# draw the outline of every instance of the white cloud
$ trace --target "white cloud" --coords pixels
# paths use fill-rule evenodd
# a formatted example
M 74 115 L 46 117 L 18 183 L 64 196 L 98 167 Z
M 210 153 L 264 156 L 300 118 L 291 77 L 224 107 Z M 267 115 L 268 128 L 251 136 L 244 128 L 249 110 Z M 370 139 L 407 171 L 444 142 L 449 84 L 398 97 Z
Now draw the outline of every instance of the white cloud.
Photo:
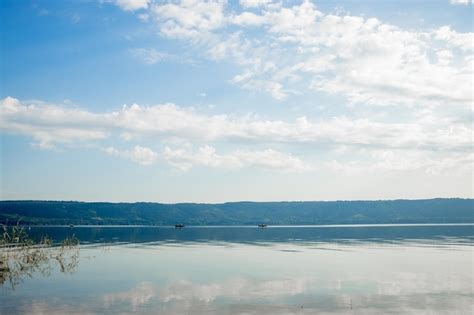
M 448 26 L 443 26 L 435 31 L 434 35 L 435 39 L 439 40 L 444 41 L 449 45 L 453 47 L 461 49 L 462 51 L 466 51 L 470 52 L 474 51 L 474 33 L 459 33 L 453 30 Z
M 263 16 L 254 14 L 255 13 L 249 12 L 244 12 L 241 14 L 232 17 L 232 23 L 237 24 L 235 25 L 250 26 L 256 26 L 264 24 L 266 20 Z
M 438 156 L 431 154 L 428 155 L 424 152 L 414 151 L 402 152 L 398 150 L 382 150 L 373 152 L 372 151 L 372 156 L 375 162 L 371 167 L 375 170 L 404 171 L 411 171 L 422 170 L 427 173 L 432 174 L 439 174 L 445 171 L 451 171 L 454 169 L 461 167 L 465 172 L 469 172 L 473 162 L 474 162 L 474 155 L 470 153 L 459 154 L 459 153 Z
M 46 104 L 39 102 L 25 105 L 15 98 L 8 97 L 0 101 L 0 130 L 7 132 L 31 136 L 37 142 L 36 144 L 39 148 L 46 149 L 52 148 L 57 144 L 61 144 L 65 145 L 80 142 L 86 142 L 104 139 L 108 137 L 109 133 L 101 120 L 101 115 L 95 114 L 82 110 L 76 108 Z
M 126 11 L 134 11 L 142 9 L 147 9 L 151 1 L 152 0 L 104 0 L 107 2 L 112 2 L 123 10 Z
M 188 170 L 194 166 L 202 166 L 218 168 L 238 168 L 242 166 L 239 160 L 234 156 L 230 155 L 224 156 L 216 154 L 215 149 L 209 146 L 199 148 L 198 152 L 190 152 L 184 149 L 173 149 L 166 147 L 163 152 L 163 157 L 172 165 L 182 170 Z
M 438 60 L 438 64 L 443 66 L 448 66 L 453 60 L 453 54 L 448 50 L 441 50 L 436 53 L 436 55 Z
M 441 47 L 448 50 L 460 47 L 461 51 L 450 51 L 457 56 L 464 56 L 472 47 L 473 33 L 459 34 L 447 28 L 442 28 L 433 32 L 422 32 L 406 31 L 373 18 L 366 19 L 355 16 L 336 16 L 320 12 L 308 1 L 300 5 L 266 13 L 269 33 L 274 35 L 281 44 L 286 46 L 297 45 L 299 52 L 289 64 L 286 58 L 281 58 L 285 64 L 275 59 L 278 69 L 289 67 L 299 75 L 306 73 L 311 81 L 310 87 L 322 92 L 345 95 L 350 102 L 377 105 L 418 105 L 451 103 L 469 105 L 473 103 L 470 91 L 472 71 L 460 57 L 458 62 L 447 67 L 438 65 L 429 59 L 429 54 L 436 51 Z M 323 68 L 309 66 L 316 60 L 325 60 Z M 265 74 L 268 78 L 275 77 L 275 71 Z
M 249 8 L 263 6 L 272 3 L 272 0 L 239 0 L 240 5 L 246 8 Z
M 432 150 L 467 150 L 471 144 L 471 131 L 469 126 L 452 120 L 433 117 L 431 121 L 417 119 L 410 123 L 394 123 L 378 122 L 365 119 L 353 119 L 344 116 L 316 122 L 309 121 L 306 117 L 302 117 L 292 122 L 277 120 L 265 120 L 254 118 L 223 115 L 205 115 L 190 109 L 181 108 L 172 104 L 143 107 L 136 104 L 116 112 L 105 114 L 110 123 L 133 134 L 150 135 L 158 135 L 181 138 L 196 141 L 210 141 L 240 139 L 262 143 L 277 143 L 286 142 L 344 144 L 366 146 L 400 148 L 418 148 Z
M 471 149 L 472 131 L 468 121 L 461 121 L 457 118 L 441 117 L 428 112 L 417 114 L 405 123 L 376 121 L 365 118 L 352 118 L 341 116 L 312 122 L 303 116 L 294 121 L 268 120 L 250 116 L 214 115 L 200 113 L 192 109 L 179 107 L 173 104 L 166 104 L 151 106 L 124 106 L 118 111 L 99 113 L 94 113 L 62 105 L 40 104 L 24 104 L 15 98 L 8 97 L 0 101 L 0 122 L 3 131 L 28 135 L 41 143 L 54 145 L 58 144 L 105 139 L 114 133 L 122 134 L 123 138 L 130 140 L 137 136 L 159 139 L 177 138 L 193 142 L 231 141 L 237 139 L 253 142 L 259 144 L 282 143 L 310 143 L 328 146 L 337 146 L 344 145 L 366 147 L 408 149 L 418 149 L 436 151 L 456 151 L 465 152 Z
M 195 166 L 202 166 L 214 168 L 239 169 L 245 167 L 256 167 L 288 171 L 308 171 L 315 168 L 294 156 L 270 149 L 259 151 L 248 151 L 238 150 L 228 154 L 221 155 L 216 153 L 215 149 L 209 145 L 199 148 L 197 152 L 194 152 L 183 149 L 172 149 L 167 146 L 163 152 L 163 156 L 169 163 L 182 170 L 187 170 Z
M 111 147 L 104 149 L 104 151 L 108 154 L 128 159 L 139 164 L 144 165 L 149 165 L 153 164 L 156 160 L 159 155 L 148 147 L 136 146 L 131 150 L 127 150 L 121 151 Z
M 350 103 L 376 105 L 401 105 L 425 107 L 436 105 L 459 106 L 469 107 L 473 105 L 472 88 L 473 33 L 459 33 L 446 26 L 433 30 L 406 30 L 373 18 L 349 15 L 335 15 L 319 11 L 313 3 L 306 1 L 291 6 L 273 5 L 266 1 L 241 1 L 242 11 L 237 14 L 229 9 L 224 1 L 182 1 L 150 5 L 150 13 L 162 36 L 187 40 L 194 44 L 198 56 L 220 61 L 231 61 L 240 66 L 242 71 L 230 81 L 244 88 L 267 93 L 278 100 L 286 99 L 292 94 L 326 93 L 345 96 Z M 440 50 L 452 55 L 450 62 L 433 58 Z M 248 32 L 247 26 L 257 28 L 259 32 Z
M 162 35 L 169 37 L 186 38 L 195 39 L 224 25 L 225 19 L 223 10 L 224 10 L 225 1 L 217 0 L 204 1 L 192 0 L 184 0 L 176 3 L 156 4 L 151 5 L 151 13 L 154 19 L 158 24 Z
M 367 152 L 367 150 L 350 150 L 346 152 L 346 156 L 350 154 L 355 157 L 349 161 L 334 159 L 330 161 L 324 162 L 322 168 L 326 168 L 334 171 L 340 174 L 347 174 L 356 175 L 380 173 L 420 172 L 432 175 L 446 174 L 447 173 L 457 175 L 467 174 L 471 173 L 474 161 L 474 155 L 470 153 L 431 152 L 412 150 L 383 150 L 374 150 Z
M 394 122 L 392 116 L 387 120 L 374 120 L 342 116 L 316 120 L 311 120 L 304 116 L 293 120 L 271 120 L 252 115 L 213 115 L 170 104 L 147 106 L 134 105 L 124 106 L 116 111 L 96 113 L 76 108 L 68 104 L 54 105 L 36 101 L 25 103 L 10 97 L 0 100 L 0 130 L 5 133 L 20 134 L 31 137 L 39 148 L 48 149 L 59 146 L 91 145 L 104 148 L 104 141 L 121 141 L 135 146 L 129 150 L 120 150 L 110 146 L 104 150 L 108 154 L 124 158 L 143 165 L 151 165 L 161 158 L 183 170 L 198 166 L 228 169 L 251 167 L 297 171 L 315 170 L 317 165 L 322 165 L 330 169 L 370 169 L 376 171 L 402 170 L 406 171 L 419 170 L 434 174 L 470 167 L 474 156 L 468 154 L 472 151 L 472 127 L 469 119 L 460 119 L 458 115 L 450 116 L 430 110 L 412 112 L 403 123 Z M 304 161 L 292 154 L 293 149 L 302 144 L 315 149 L 304 155 Z M 220 154 L 212 145 L 226 144 L 231 148 Z M 318 157 L 311 153 L 323 149 L 325 157 Z M 163 151 L 157 153 L 143 143 Z M 283 147 L 285 152 L 274 149 Z M 366 165 L 360 161 L 370 161 Z
M 457 5 L 468 5 L 472 4 L 472 0 L 449 0 L 450 4 Z

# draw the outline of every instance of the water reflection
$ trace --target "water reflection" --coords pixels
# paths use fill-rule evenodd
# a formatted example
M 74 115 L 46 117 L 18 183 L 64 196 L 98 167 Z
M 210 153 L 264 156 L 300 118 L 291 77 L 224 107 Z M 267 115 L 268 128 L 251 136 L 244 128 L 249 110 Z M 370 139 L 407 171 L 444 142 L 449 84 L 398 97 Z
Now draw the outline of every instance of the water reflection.
M 107 314 L 267 314 L 371 314 L 390 313 L 417 314 L 421 313 L 440 314 L 452 313 L 467 314 L 472 308 L 472 277 L 469 257 L 473 251 L 467 247 L 455 252 L 449 257 L 435 248 L 410 247 L 395 251 L 390 248 L 381 249 L 361 248 L 351 251 L 317 251 L 306 248 L 299 248 L 300 255 L 295 257 L 292 252 L 281 252 L 282 247 L 295 246 L 281 244 L 261 249 L 254 246 L 240 245 L 229 248 L 208 246 L 137 248 L 117 246 L 104 251 L 96 247 L 83 249 L 89 255 L 93 252 L 96 256 L 87 272 L 79 270 L 77 289 L 64 295 L 49 292 L 47 297 L 36 294 L 35 299 L 30 302 L 28 294 L 22 298 L 7 295 L 0 309 L 12 314 L 20 312 L 31 314 L 56 314 L 60 313 Z M 90 271 L 96 276 L 99 270 L 101 276 L 86 285 L 86 290 L 97 290 L 88 296 L 80 287 L 82 278 L 90 281 Z M 182 258 L 186 254 L 192 258 L 192 262 Z
M 72 229 L 68 227 L 31 227 L 31 233 L 38 238 L 45 234 L 56 240 L 64 239 L 73 233 L 80 239 L 82 244 L 89 243 L 125 244 L 150 243 L 160 244 L 165 243 L 210 243 L 217 244 L 221 242 L 225 244 L 230 243 L 242 243 L 258 245 L 283 242 L 290 243 L 374 243 L 397 244 L 407 242 L 422 244 L 471 244 L 474 240 L 474 225 L 442 225 L 374 226 L 306 226 L 268 227 L 263 229 L 251 226 L 235 227 L 187 227 L 179 230 L 172 227 L 152 227 L 148 226 L 126 227 L 122 226 L 98 227 L 76 227 Z
M 175 236 L 189 228 L 180 230 L 157 228 L 104 228 L 92 231 L 94 235 L 103 237 L 101 244 L 81 246 L 81 263 L 68 278 L 54 269 L 50 278 L 38 277 L 33 281 L 26 281 L 14 291 L 0 286 L 0 314 L 15 314 L 217 314 L 371 314 L 392 313 L 415 314 L 467 314 L 472 313 L 473 287 L 473 266 L 472 226 L 443 228 L 433 227 L 430 232 L 425 227 L 418 231 L 405 231 L 409 236 L 403 239 L 401 231 L 379 231 L 375 230 L 339 231 L 308 229 L 303 232 L 281 229 L 229 229 L 213 228 L 211 232 L 200 229 L 188 230 L 190 234 L 182 233 L 183 240 L 178 240 Z M 260 233 L 265 242 L 248 242 L 248 233 Z M 103 245 L 107 237 L 113 238 L 115 246 Z M 74 233 L 85 236 L 86 231 L 74 228 Z M 395 235 L 401 236 L 396 242 L 389 238 Z M 126 242 L 134 237 L 142 242 Z M 136 234 L 127 237 L 123 230 Z M 199 240 L 193 239 L 189 235 L 198 235 Z M 311 236 L 308 231 L 320 234 Z M 64 234 L 56 233 L 60 239 Z M 356 235 L 367 237 L 358 239 Z
M 318 284 L 304 278 L 295 279 L 260 281 L 242 278 L 229 280 L 222 283 L 200 284 L 187 281 L 181 281 L 168 285 L 160 290 L 148 282 L 141 283 L 129 291 L 110 294 L 104 296 L 104 306 L 108 309 L 113 307 L 120 303 L 128 304 L 129 310 L 147 312 L 156 311 L 161 314 L 286 314 L 345 313 L 352 311 L 357 313 L 380 314 L 380 312 L 415 313 L 422 311 L 430 311 L 443 313 L 449 310 L 469 310 L 472 296 L 467 290 L 464 295 L 452 290 L 440 291 L 432 290 L 433 293 L 401 292 L 384 292 L 383 284 L 379 289 L 383 292 L 366 294 L 347 292 L 329 295 L 323 294 L 310 294 Z M 390 286 L 404 287 L 405 282 L 390 283 Z
M 7 282 L 13 290 L 27 278 L 31 278 L 35 275 L 39 275 L 44 277 L 49 276 L 56 266 L 61 273 L 72 273 L 77 268 L 79 261 L 79 247 L 76 239 L 67 239 L 57 246 L 54 246 L 49 239 L 44 238 L 38 243 L 34 243 L 29 240 L 24 240 L 20 242 L 1 244 L 0 249 L 0 286 L 5 285 Z

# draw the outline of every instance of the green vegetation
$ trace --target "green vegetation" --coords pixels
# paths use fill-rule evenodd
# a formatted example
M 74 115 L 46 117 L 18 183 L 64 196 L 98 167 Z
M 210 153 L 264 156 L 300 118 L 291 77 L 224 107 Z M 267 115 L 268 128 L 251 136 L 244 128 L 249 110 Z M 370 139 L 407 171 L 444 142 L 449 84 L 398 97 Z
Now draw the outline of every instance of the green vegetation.
M 149 203 L 93 203 L 66 201 L 0 201 L 0 223 L 15 222 L 19 220 L 24 224 L 33 225 L 62 225 L 75 224 L 96 225 L 131 224 L 154 225 L 173 225 L 177 223 L 188 225 L 253 225 L 261 223 L 274 225 L 295 224 L 354 224 L 409 223 L 474 223 L 474 199 L 428 199 L 423 200 L 361 201 L 307 202 L 237 202 L 218 204 L 201 204 L 191 203 L 171 204 Z

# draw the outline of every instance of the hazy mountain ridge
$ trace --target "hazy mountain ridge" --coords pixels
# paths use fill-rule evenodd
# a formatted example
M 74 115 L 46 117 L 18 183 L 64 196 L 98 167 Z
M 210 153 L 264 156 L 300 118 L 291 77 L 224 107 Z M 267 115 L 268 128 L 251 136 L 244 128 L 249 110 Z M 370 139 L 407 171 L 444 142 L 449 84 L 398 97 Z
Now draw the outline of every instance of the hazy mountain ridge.
M 419 200 L 337 201 L 273 202 L 233 202 L 218 204 L 184 203 L 166 204 L 146 202 L 126 203 L 61 201 L 0 201 L 0 222 L 7 222 L 14 223 L 18 221 L 25 224 L 96 224 L 100 225 L 115 224 L 172 225 L 176 223 L 181 223 L 189 225 L 239 225 L 263 223 L 278 225 L 289 224 L 361 224 L 390 223 L 474 223 L 474 199 L 442 198 Z

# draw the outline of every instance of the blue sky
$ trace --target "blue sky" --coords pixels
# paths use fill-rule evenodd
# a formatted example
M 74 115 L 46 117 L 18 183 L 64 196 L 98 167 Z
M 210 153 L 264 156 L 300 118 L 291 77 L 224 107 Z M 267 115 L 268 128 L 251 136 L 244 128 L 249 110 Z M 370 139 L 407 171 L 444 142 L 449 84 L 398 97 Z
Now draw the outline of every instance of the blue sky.
M 1 199 L 37 199 L 182 202 L 215 202 L 241 200 L 313 200 L 472 197 L 472 170 L 473 46 L 472 3 L 467 0 L 413 1 L 283 1 L 257 0 L 223 1 L 86 0 L 78 1 L 5 1 L 1 1 L 0 119 Z

